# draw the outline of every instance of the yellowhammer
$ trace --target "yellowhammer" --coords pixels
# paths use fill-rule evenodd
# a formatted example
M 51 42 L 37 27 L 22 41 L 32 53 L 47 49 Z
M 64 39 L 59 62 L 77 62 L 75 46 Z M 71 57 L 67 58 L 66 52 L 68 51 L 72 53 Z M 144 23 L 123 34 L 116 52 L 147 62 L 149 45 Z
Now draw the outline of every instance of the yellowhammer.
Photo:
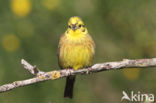
M 88 67 L 92 65 L 93 58 L 95 51 L 94 52 L 95 46 L 94 42 L 92 39 L 88 32 L 88 31 L 83 22 L 79 17 L 75 16 L 73 17 L 71 17 L 68 22 L 68 28 L 65 33 L 61 36 L 59 43 L 58 50 L 58 56 L 59 64 L 62 70 L 63 69 L 72 69 L 77 70 L 83 68 Z M 73 88 L 75 80 L 75 76 L 68 76 L 66 80 L 66 85 L 64 93 L 64 97 L 67 97 L 72 98 L 73 96 Z

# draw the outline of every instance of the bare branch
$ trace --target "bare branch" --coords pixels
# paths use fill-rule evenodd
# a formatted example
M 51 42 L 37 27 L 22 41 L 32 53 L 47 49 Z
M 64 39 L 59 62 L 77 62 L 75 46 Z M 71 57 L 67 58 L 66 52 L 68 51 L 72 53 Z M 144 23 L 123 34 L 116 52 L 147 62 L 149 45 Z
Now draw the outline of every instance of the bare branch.
M 21 64 L 23 64 L 24 68 L 32 74 L 36 76 L 39 75 L 43 74 L 44 72 L 39 70 L 37 67 L 38 66 L 33 66 L 23 59 L 21 60 Z
M 49 80 L 53 80 L 69 76 L 69 75 L 86 74 L 97 72 L 109 70 L 116 70 L 126 68 L 131 68 L 138 67 L 136 68 L 152 67 L 156 67 L 156 58 L 152 58 L 150 59 L 141 59 L 133 60 L 125 59 L 122 61 L 114 62 L 110 62 L 98 64 L 96 64 L 89 68 L 84 68 L 76 71 L 72 69 L 60 70 L 56 70 L 48 72 L 44 72 L 39 70 L 36 66 L 33 66 L 23 59 L 21 60 L 21 64 L 23 64 L 25 69 L 35 76 L 36 77 L 32 78 L 26 80 L 16 81 L 12 83 L 8 84 L 7 84 L 0 86 L 0 93 L 3 92 L 5 92 L 11 90 L 15 88 L 24 86 L 32 84 L 43 81 Z

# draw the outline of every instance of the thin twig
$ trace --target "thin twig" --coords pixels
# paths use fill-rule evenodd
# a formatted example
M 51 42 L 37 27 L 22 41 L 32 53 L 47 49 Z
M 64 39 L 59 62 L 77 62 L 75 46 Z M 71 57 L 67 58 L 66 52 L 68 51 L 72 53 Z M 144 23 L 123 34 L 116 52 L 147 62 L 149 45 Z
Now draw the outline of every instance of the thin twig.
M 81 69 L 76 71 L 72 69 L 60 70 L 56 70 L 48 72 L 44 72 L 39 70 L 36 66 L 33 66 L 23 59 L 21 60 L 21 64 L 23 64 L 24 68 L 28 71 L 35 76 L 35 77 L 25 80 L 18 81 L 0 86 L 0 93 L 3 92 L 5 92 L 11 90 L 15 88 L 24 86 L 32 84 L 43 81 L 49 80 L 53 80 L 69 76 L 69 75 L 86 74 L 97 72 L 109 70 L 116 70 L 126 68 L 131 68 L 133 69 L 135 67 L 139 68 L 152 67 L 156 67 L 156 58 L 153 58 L 149 59 L 140 59 L 134 60 L 124 59 L 123 61 L 113 62 L 109 62 L 98 64 L 93 65 L 92 67 L 86 68 Z
M 44 72 L 39 70 L 36 65 L 34 66 L 33 66 L 23 59 L 22 58 L 21 63 L 27 71 L 28 71 L 32 74 L 36 76 L 39 75 L 44 74 Z

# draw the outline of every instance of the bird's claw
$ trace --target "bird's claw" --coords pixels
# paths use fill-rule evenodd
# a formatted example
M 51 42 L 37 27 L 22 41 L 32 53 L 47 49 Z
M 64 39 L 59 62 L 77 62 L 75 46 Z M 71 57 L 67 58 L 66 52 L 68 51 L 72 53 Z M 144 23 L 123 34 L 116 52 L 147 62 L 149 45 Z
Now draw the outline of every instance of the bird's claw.
M 69 68 L 67 68 L 66 71 L 68 75 L 71 75 L 71 69 Z

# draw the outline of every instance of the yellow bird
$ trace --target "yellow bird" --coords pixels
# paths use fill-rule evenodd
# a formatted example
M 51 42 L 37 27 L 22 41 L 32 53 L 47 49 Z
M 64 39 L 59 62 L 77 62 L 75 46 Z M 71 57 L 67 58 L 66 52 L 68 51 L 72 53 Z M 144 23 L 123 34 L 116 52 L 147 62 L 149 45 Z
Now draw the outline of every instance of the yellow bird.
M 95 51 L 95 45 L 93 40 L 89 34 L 88 31 L 83 22 L 79 17 L 75 16 L 73 17 L 71 17 L 68 22 L 68 27 L 66 31 L 61 37 L 59 42 L 58 51 L 58 56 L 59 64 L 62 70 L 63 69 L 72 69 L 76 70 L 91 66 L 92 64 L 93 58 Z M 64 97 L 67 97 L 72 98 L 73 96 L 73 89 L 75 80 L 75 76 L 68 76 L 66 80 L 66 85 L 64 93 Z

